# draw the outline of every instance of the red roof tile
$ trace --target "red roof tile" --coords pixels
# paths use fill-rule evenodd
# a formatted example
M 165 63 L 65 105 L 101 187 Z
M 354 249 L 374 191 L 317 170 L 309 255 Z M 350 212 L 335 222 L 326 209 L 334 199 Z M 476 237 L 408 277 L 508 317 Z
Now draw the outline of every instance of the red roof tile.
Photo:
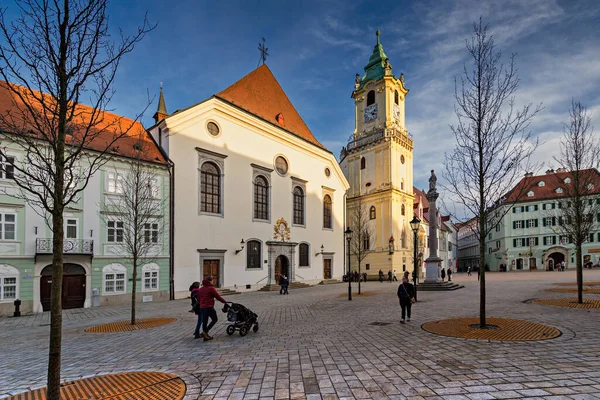
M 572 176 L 571 172 L 550 172 L 544 175 L 532 176 L 525 177 L 507 194 L 506 202 L 525 201 L 534 201 L 544 199 L 564 198 L 568 196 L 565 189 L 568 184 L 564 183 L 564 179 Z M 582 174 L 593 174 L 592 180 L 594 183 L 594 188 L 589 194 L 596 194 L 600 193 L 600 173 L 594 169 L 581 170 Z M 559 187 L 563 189 L 563 193 L 557 193 L 556 190 Z M 530 197 L 526 194 L 530 191 L 533 191 L 533 197 Z M 544 181 L 544 186 L 539 186 L 540 181 Z
M 417 207 L 418 203 L 421 202 L 424 209 L 429 207 L 429 201 L 427 200 L 425 192 L 420 190 L 413 186 L 413 193 L 415 198 L 414 203 L 414 207 Z
M 326 149 L 313 135 L 265 63 L 215 96 L 245 110 L 321 148 Z
M 133 146 L 139 144 L 140 137 L 142 141 L 142 160 L 151 162 L 166 163 L 165 159 L 158 147 L 140 122 L 105 111 L 101 115 L 101 119 L 96 116 L 99 120 L 90 131 L 85 147 L 90 150 L 103 151 L 110 146 L 108 153 L 113 155 L 134 158 L 138 150 Z M 23 132 L 30 130 L 37 132 L 30 121 L 31 117 L 24 110 L 25 104 L 9 87 L 7 82 L 0 80 L 0 115 L 11 122 L 11 124 L 17 124 Z M 92 116 L 93 109 L 86 105 L 81 104 L 76 106 L 76 115 L 70 128 L 70 132 L 75 141 L 84 134 L 84 130 Z M 24 98 L 31 99 L 29 104 L 41 113 L 43 108 L 36 99 L 29 95 L 27 89 L 17 85 L 11 84 L 23 90 Z M 36 97 L 42 95 L 38 92 L 34 92 Z M 3 129 L 12 129 L 8 125 Z M 82 128 L 79 132 L 76 127 Z M 110 145 L 113 140 L 114 144 Z

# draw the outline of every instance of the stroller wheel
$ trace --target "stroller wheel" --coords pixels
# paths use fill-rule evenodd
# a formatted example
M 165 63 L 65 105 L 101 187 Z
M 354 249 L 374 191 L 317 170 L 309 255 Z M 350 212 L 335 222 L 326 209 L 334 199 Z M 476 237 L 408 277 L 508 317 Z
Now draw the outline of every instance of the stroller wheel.
M 235 327 L 233 325 L 229 325 L 226 330 L 227 334 L 231 336 L 232 335 L 235 333 Z
M 247 335 L 248 331 L 248 327 L 244 325 L 240 329 L 240 336 L 242 336 L 242 337 Z
M 256 332 L 254 333 L 258 332 L 259 328 L 259 327 L 258 323 L 255 323 L 253 327 L 253 332 Z

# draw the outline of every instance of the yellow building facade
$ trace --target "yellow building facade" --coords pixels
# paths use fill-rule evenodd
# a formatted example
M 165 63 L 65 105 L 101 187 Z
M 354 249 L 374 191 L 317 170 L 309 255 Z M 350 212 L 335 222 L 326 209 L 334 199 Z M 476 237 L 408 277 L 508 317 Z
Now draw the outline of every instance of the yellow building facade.
M 413 272 L 413 235 L 409 223 L 413 216 L 413 140 L 408 134 L 405 122 L 405 101 L 408 91 L 404 84 L 404 78 L 402 74 L 398 77 L 393 75 L 391 64 L 380 43 L 378 30 L 377 42 L 365 68 L 365 74 L 362 78 L 357 74 L 352 97 L 355 102 L 355 130 L 351 141 L 342 150 L 340 157 L 340 165 L 350 185 L 347 195 L 347 225 L 356 230 L 352 225 L 359 203 L 366 209 L 369 227 L 372 233 L 371 238 L 362 245 L 368 250 L 366 257 L 361 262 L 361 272 L 365 271 L 370 275 L 377 275 L 380 269 L 387 275 L 388 271 L 395 271 L 399 279 L 404 270 Z M 353 254 L 351 258 L 351 270 L 356 270 L 358 266 L 357 255 Z

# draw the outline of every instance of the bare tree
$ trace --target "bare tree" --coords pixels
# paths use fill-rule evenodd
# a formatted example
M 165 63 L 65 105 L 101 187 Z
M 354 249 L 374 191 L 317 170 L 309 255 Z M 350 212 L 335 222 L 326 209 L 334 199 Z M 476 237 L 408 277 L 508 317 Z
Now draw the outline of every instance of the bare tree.
M 600 174 L 597 170 L 600 166 L 600 140 L 594 134 L 592 125 L 586 107 L 573 99 L 571 108 L 569 112 L 570 120 L 563 128 L 563 135 L 560 145 L 561 150 L 560 157 L 555 157 L 555 161 L 566 170 L 566 175 L 562 170 L 557 170 L 556 175 L 563 183 L 561 188 L 567 201 L 559 203 L 560 207 L 553 210 L 558 217 L 559 222 L 557 227 L 558 231 L 568 238 L 575 248 L 578 295 L 578 303 L 583 303 L 583 257 L 582 246 L 599 227 L 597 217 L 600 213 Z
M 477 226 L 474 231 L 479 241 L 480 259 L 480 328 L 486 328 L 485 243 L 487 234 L 492 231 L 508 210 L 505 197 L 518 176 L 530 168 L 529 160 L 538 143 L 530 140 L 529 124 L 533 116 L 539 112 L 540 106 L 532 108 L 530 103 L 519 110 L 515 105 L 514 94 L 518 87 L 519 81 L 513 55 L 506 66 L 501 63 L 501 53 L 496 50 L 494 39 L 488 32 L 488 28 L 481 20 L 474 27 L 474 36 L 465 44 L 472 63 L 470 68 L 465 65 L 460 81 L 455 81 L 455 110 L 458 120 L 457 125 L 451 127 L 457 143 L 453 152 L 445 154 L 444 173 L 447 183 L 444 187 L 452 197 L 477 219 Z M 495 212 L 489 212 L 492 207 L 497 207 Z
M 366 206 L 363 202 L 362 197 L 358 197 L 351 207 L 350 216 L 350 225 L 353 232 L 352 238 L 350 244 L 350 253 L 356 258 L 358 266 L 359 276 L 361 272 L 361 262 L 373 251 L 371 246 L 374 244 L 375 238 L 374 230 L 369 221 L 369 212 Z M 361 294 L 361 286 L 359 278 L 358 287 L 358 294 Z
M 113 94 L 111 89 L 120 61 L 153 28 L 145 21 L 131 37 L 121 34 L 117 44 L 112 41 L 107 22 L 107 0 L 66 0 L 53 2 L 46 0 L 22 0 L 15 2 L 20 11 L 20 17 L 12 22 L 6 21 L 6 10 L 0 10 L 0 74 L 13 98 L 11 109 L 2 113 L 0 120 L 2 145 L 0 155 L 15 172 L 14 180 L 22 196 L 50 219 L 53 236 L 51 315 L 48 373 L 48 399 L 59 399 L 62 332 L 62 310 L 61 299 L 63 272 L 63 212 L 65 207 L 77 200 L 92 176 L 107 160 L 108 151 L 136 125 L 135 121 L 126 122 L 114 116 L 107 118 L 105 111 Z M 12 148 L 20 149 L 22 157 L 13 157 L 6 152 Z M 80 106 L 82 98 L 92 107 Z
M 101 209 L 101 219 L 107 226 L 109 221 L 116 225 L 113 229 L 117 240 L 120 244 L 118 254 L 128 259 L 132 267 L 131 320 L 131 326 L 136 324 L 136 302 L 138 267 L 142 263 L 151 263 L 162 251 L 160 234 L 165 231 L 164 212 L 166 202 L 161 198 L 160 191 L 161 185 L 157 167 L 143 160 L 143 156 L 148 149 L 148 141 L 140 137 L 135 146 L 135 157 L 128 161 L 128 168 L 124 171 L 115 170 L 116 182 L 116 195 L 107 197 Z

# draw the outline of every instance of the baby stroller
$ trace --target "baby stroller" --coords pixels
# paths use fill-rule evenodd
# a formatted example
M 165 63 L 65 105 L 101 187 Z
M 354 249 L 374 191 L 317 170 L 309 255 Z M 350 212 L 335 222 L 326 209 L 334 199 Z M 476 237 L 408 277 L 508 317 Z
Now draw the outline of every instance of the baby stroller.
M 258 332 L 259 326 L 257 320 L 258 316 L 250 310 L 241 304 L 228 302 L 223 307 L 222 311 L 227 314 L 227 320 L 232 323 L 227 327 L 226 331 L 229 336 L 233 335 L 237 329 L 240 333 L 240 336 L 245 336 L 249 331 L 251 327 L 254 332 Z

